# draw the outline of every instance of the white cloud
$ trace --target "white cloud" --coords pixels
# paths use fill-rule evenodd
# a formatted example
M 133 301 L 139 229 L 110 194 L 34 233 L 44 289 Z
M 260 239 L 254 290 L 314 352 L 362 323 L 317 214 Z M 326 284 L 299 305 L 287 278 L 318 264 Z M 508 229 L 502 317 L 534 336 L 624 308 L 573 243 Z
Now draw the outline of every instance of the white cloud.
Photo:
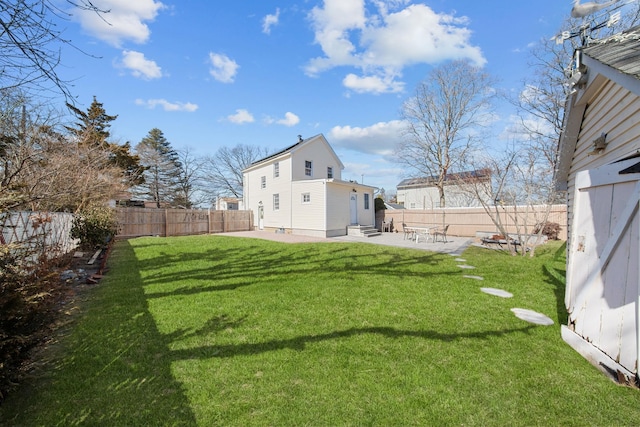
M 244 109 L 237 109 L 235 114 L 227 116 L 227 120 L 233 123 L 238 124 L 251 123 L 255 121 L 253 116 L 248 110 Z
M 351 73 L 344 78 L 343 83 L 345 87 L 358 93 L 371 93 L 375 94 L 388 93 L 393 93 L 402 92 L 404 88 L 404 83 L 396 81 L 390 76 L 370 76 L 360 77 Z
M 198 109 L 198 105 L 189 102 L 185 103 L 179 102 L 170 102 L 164 99 L 150 99 L 148 100 L 136 99 L 135 103 L 138 105 L 143 106 L 150 109 L 154 109 L 159 106 L 165 111 L 179 111 L 194 112 Z
M 280 9 L 278 7 L 275 14 L 269 14 L 264 17 L 262 31 L 266 34 L 270 34 L 271 30 L 271 27 L 278 24 L 279 20 Z
M 209 55 L 209 59 L 212 66 L 209 71 L 211 75 L 218 81 L 225 83 L 233 83 L 239 66 L 236 62 L 225 55 L 211 52 Z
M 390 155 L 394 152 L 396 145 L 401 138 L 405 125 L 400 119 L 387 122 L 380 122 L 368 127 L 335 126 L 328 132 L 328 139 L 337 147 L 351 150 L 368 154 L 373 154 L 385 156 Z
M 346 66 L 360 69 L 362 76 L 357 76 L 352 73 L 344 79 L 343 83 L 360 92 L 384 93 L 402 90 L 403 84 L 395 79 L 402 75 L 404 67 L 414 64 L 434 64 L 451 59 L 467 59 L 480 67 L 487 62 L 480 49 L 470 43 L 471 32 L 467 27 L 469 19 L 451 14 L 437 13 L 425 4 L 412 4 L 406 7 L 407 2 L 403 0 L 387 1 L 374 1 L 375 9 L 367 9 L 364 0 L 325 0 L 323 6 L 313 8 L 309 15 L 315 34 L 315 41 L 321 48 L 324 55 L 310 60 L 305 69 L 307 74 L 313 76 L 335 67 Z
M 91 35 L 116 47 L 120 47 L 123 41 L 128 40 L 137 43 L 145 43 L 151 34 L 146 22 L 154 20 L 160 10 L 166 8 L 164 4 L 155 0 L 102 0 L 93 3 L 102 10 L 108 11 L 108 13 L 100 14 L 79 8 L 74 8 L 72 15 L 79 21 L 83 29 Z
M 284 118 L 276 121 L 277 124 L 280 124 L 289 127 L 291 127 L 299 123 L 300 121 L 299 117 L 295 114 L 290 112 L 286 112 Z
M 122 66 L 130 70 L 135 77 L 140 77 L 146 79 L 153 79 L 162 77 L 161 69 L 154 61 L 146 59 L 143 53 L 134 51 L 126 50 L 122 52 Z

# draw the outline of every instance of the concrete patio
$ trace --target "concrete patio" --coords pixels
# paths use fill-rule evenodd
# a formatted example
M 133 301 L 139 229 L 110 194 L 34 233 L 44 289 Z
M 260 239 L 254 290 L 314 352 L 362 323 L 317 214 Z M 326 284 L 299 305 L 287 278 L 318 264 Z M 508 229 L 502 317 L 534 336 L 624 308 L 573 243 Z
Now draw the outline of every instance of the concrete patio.
M 356 242 L 408 248 L 453 254 L 459 254 L 469 246 L 474 243 L 475 239 L 470 237 L 447 236 L 447 243 L 441 241 L 435 242 L 430 240 L 427 242 L 421 239 L 417 244 L 414 240 L 406 239 L 403 233 L 387 232 L 371 237 L 347 236 L 349 235 L 328 238 L 276 233 L 272 231 L 258 231 L 231 232 L 223 234 L 227 236 L 246 237 L 263 239 L 288 243 L 319 242 Z

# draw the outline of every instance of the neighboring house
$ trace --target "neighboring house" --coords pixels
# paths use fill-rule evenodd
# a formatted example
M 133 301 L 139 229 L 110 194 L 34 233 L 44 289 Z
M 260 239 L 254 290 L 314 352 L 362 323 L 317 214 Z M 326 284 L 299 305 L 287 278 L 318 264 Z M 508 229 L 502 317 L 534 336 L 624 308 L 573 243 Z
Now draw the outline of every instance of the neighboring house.
M 243 206 L 243 200 L 239 198 L 227 197 L 218 197 L 216 201 L 215 210 L 244 210 Z
M 563 129 L 559 144 L 560 156 L 556 176 L 558 189 L 567 191 L 568 207 L 568 236 L 565 302 L 568 312 L 568 324 L 562 328 L 562 335 L 566 342 L 595 364 L 617 374 L 636 380 L 640 350 L 638 339 L 640 318 L 639 257 L 640 226 L 638 208 L 640 197 L 640 32 L 638 28 L 595 42 L 576 52 L 571 80 L 573 90 L 567 101 Z
M 481 206 L 473 189 L 472 184 L 487 182 L 491 180 L 491 174 L 489 170 L 484 169 L 465 172 L 448 174 L 444 186 L 446 207 L 477 207 Z M 411 178 L 401 181 L 397 186 L 397 202 L 402 205 L 407 209 L 427 210 L 441 207 L 439 191 L 436 185 L 437 177 L 423 177 L 421 178 Z
M 403 205 L 396 203 L 391 203 L 385 202 L 384 204 L 386 209 L 389 210 L 394 210 L 405 209 L 404 205 Z
M 344 166 L 324 136 L 320 134 L 310 138 L 300 140 L 295 144 L 281 151 L 253 163 L 243 171 L 243 197 L 245 209 L 253 211 L 257 229 L 283 230 L 289 233 L 323 237 L 346 235 L 348 225 L 374 226 L 375 214 L 373 195 L 375 188 L 350 181 L 342 181 L 341 176 Z

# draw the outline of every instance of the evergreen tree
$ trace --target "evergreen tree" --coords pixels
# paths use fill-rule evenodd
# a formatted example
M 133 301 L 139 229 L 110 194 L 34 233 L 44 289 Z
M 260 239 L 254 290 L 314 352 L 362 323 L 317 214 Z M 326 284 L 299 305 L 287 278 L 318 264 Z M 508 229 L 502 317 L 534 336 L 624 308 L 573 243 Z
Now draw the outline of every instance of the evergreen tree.
M 139 157 L 131 153 L 131 147 L 129 141 L 122 145 L 110 141 L 110 134 L 109 130 L 112 121 L 117 119 L 118 115 L 108 115 L 102 104 L 94 96 L 93 101 L 86 112 L 81 110 L 67 102 L 67 106 L 78 121 L 72 126 L 64 126 L 76 140 L 79 146 L 83 146 L 86 148 L 100 148 L 108 153 L 110 163 L 118 167 L 123 170 L 123 176 L 130 185 L 140 185 L 143 181 L 142 169 Z
M 172 148 L 170 143 L 164 136 L 163 132 L 157 128 L 153 128 L 149 132 L 140 142 L 136 147 L 136 151 L 144 168 L 144 183 L 137 188 L 137 192 L 141 195 L 155 202 L 157 207 L 160 208 L 162 203 L 168 203 L 171 205 L 181 204 L 182 199 L 179 195 L 179 186 L 182 168 L 178 153 Z

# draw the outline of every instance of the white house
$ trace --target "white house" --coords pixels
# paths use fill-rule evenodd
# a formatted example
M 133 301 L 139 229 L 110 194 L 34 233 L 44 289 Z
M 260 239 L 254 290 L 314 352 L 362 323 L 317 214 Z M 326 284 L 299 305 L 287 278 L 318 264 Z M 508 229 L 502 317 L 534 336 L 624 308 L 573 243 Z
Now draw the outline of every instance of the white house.
M 410 178 L 402 180 L 397 186 L 397 202 L 402 205 L 407 209 L 429 210 L 441 207 L 439 191 L 436 185 L 436 177 L 423 177 L 419 178 Z M 491 175 L 490 171 L 485 169 L 466 172 L 448 174 L 445 183 L 445 189 L 446 207 L 479 207 L 481 205 L 477 198 L 476 192 L 467 184 L 472 183 L 484 182 L 491 179 Z
M 568 311 L 568 324 L 562 328 L 562 338 L 589 360 L 628 381 L 637 379 L 640 348 L 638 336 L 640 332 L 640 254 L 639 250 L 640 230 L 638 211 L 640 196 L 640 30 L 635 29 L 595 42 L 576 52 L 571 80 L 573 91 L 567 100 L 563 130 L 560 140 L 560 157 L 556 173 L 556 181 L 559 189 L 567 191 L 568 235 L 565 304 Z
M 216 199 L 215 210 L 244 210 L 243 201 L 242 199 L 233 197 L 219 197 Z
M 375 226 L 375 213 L 373 196 L 375 188 L 350 181 L 342 181 L 341 176 L 344 166 L 324 136 L 321 134 L 305 139 L 300 138 L 297 143 L 281 151 L 253 163 L 243 171 L 243 197 L 245 209 L 254 211 L 255 223 L 258 229 L 284 230 L 289 233 L 323 237 L 331 237 L 348 234 L 347 227 L 351 225 Z

